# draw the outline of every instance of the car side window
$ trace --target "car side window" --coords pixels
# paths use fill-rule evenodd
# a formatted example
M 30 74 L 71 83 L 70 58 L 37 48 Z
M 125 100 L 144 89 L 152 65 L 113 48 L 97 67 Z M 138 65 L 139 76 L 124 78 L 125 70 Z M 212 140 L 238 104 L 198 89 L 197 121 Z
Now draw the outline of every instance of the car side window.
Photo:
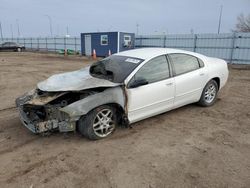
M 12 42 L 8 45 L 12 47 L 18 46 L 17 45 L 17 44 L 13 42 Z
M 153 60 L 148 61 L 145 65 L 142 66 L 134 76 L 134 81 L 142 79 L 146 80 L 149 84 L 155 82 L 166 79 L 170 77 L 169 65 L 168 64 L 167 59 L 165 55 L 163 55 L 152 59 Z
M 187 54 L 169 54 L 169 56 L 173 65 L 175 73 L 175 75 L 178 75 L 192 71 L 204 66 L 204 63 L 201 67 L 199 60 L 195 57 Z M 203 63 L 202 61 L 200 62 Z
M 198 59 L 200 67 L 204 67 L 204 62 L 202 60 Z
M 3 42 L 2 46 L 6 47 L 10 46 L 10 43 L 8 42 L 4 43 Z

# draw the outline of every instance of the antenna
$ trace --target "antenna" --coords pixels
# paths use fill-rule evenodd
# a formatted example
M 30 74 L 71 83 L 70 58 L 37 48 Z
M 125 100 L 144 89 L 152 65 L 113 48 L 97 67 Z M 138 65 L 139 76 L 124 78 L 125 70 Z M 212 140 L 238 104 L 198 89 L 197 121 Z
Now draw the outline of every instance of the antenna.
M 218 35 L 220 33 L 221 21 L 222 13 L 223 9 L 223 5 L 221 5 L 220 8 L 219 22 L 218 27 Z

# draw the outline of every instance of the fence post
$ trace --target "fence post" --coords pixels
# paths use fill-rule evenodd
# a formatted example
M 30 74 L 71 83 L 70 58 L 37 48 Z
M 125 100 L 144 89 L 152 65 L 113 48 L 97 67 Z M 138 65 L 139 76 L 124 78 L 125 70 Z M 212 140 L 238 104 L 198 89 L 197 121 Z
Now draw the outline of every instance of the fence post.
M 75 36 L 75 53 L 77 53 L 77 38 Z
M 32 36 L 31 39 L 31 49 L 33 49 L 32 40 Z
M 140 47 L 142 47 L 142 36 L 140 36 Z
M 46 51 L 48 51 L 47 41 L 47 37 L 45 37 L 45 39 Z
M 37 38 L 37 49 L 39 52 L 39 38 Z
M 165 43 L 166 45 L 166 35 L 164 35 L 163 41 L 163 45 L 164 49 L 166 47 Z
M 234 47 L 235 45 L 236 33 L 234 32 L 232 36 L 231 48 L 230 55 L 230 62 L 232 65 L 233 59 Z
M 24 37 L 24 48 L 26 44 L 26 39 Z
M 54 36 L 54 50 L 56 53 L 56 38 Z M 51 37 L 51 39 L 52 39 L 52 38 Z
M 66 50 L 66 37 L 64 37 L 64 50 Z
M 194 34 L 194 43 L 193 52 L 196 52 L 197 38 L 197 34 Z

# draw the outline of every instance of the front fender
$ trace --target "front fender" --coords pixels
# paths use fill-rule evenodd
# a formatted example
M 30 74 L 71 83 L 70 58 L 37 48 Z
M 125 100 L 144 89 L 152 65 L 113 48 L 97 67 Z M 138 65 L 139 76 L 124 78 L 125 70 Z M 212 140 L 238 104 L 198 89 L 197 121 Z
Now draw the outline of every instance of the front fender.
M 125 106 L 125 97 L 123 89 L 119 86 L 120 87 L 115 87 L 109 88 L 105 90 L 102 92 L 91 95 L 85 98 L 75 102 L 61 109 L 60 110 L 68 114 L 71 118 L 71 119 L 78 120 L 81 116 L 86 114 L 93 109 L 99 106 L 106 104 L 112 103 L 119 104 L 124 110 Z

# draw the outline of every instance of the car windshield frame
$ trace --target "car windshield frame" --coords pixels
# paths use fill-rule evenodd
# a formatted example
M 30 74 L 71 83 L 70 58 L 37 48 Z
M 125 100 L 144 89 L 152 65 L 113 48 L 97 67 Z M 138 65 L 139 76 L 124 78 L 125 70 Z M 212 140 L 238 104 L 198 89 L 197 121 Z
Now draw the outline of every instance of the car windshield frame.
M 91 76 L 99 78 L 108 80 L 115 83 L 123 83 L 125 80 L 133 71 L 137 67 L 145 60 L 143 59 L 142 59 L 134 57 L 117 55 L 113 55 L 92 64 L 89 71 Z

